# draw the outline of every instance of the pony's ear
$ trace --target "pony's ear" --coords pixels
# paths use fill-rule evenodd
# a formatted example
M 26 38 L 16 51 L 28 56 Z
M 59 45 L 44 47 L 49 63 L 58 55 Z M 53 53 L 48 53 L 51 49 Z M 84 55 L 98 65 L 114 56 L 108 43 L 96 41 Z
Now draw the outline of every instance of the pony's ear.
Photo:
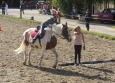
M 63 26 L 65 25 L 63 24 L 62 24 Z
M 66 25 L 67 27 L 67 23 L 66 21 Z
M 66 24 L 62 24 L 64 28 L 65 25 Z

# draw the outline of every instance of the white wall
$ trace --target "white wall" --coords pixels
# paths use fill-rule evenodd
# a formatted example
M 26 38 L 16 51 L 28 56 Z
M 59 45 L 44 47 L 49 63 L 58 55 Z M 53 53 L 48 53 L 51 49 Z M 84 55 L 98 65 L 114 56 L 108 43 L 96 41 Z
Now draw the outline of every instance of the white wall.
M 115 4 L 111 2 L 108 3 L 104 2 L 100 4 L 101 3 L 99 3 L 95 5 L 95 3 L 92 7 L 92 14 L 96 15 L 101 12 L 106 8 L 115 8 Z M 94 5 L 94 9 L 93 7 Z M 94 12 L 93 13 L 93 11 L 94 11 Z

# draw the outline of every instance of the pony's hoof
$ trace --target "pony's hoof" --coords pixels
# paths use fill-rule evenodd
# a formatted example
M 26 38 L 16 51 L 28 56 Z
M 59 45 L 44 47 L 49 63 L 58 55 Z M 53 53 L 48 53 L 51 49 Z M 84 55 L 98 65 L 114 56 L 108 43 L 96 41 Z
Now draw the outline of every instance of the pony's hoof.
M 38 69 L 41 69 L 43 67 L 39 66 L 38 65 Z
M 38 68 L 41 68 L 41 65 L 38 65 Z
M 26 62 L 23 62 L 23 65 L 26 65 Z
M 39 69 L 41 67 L 41 63 L 39 61 L 38 65 Z
M 53 68 L 56 69 L 56 65 L 54 65 Z
M 29 67 L 30 66 L 33 64 L 29 63 Z

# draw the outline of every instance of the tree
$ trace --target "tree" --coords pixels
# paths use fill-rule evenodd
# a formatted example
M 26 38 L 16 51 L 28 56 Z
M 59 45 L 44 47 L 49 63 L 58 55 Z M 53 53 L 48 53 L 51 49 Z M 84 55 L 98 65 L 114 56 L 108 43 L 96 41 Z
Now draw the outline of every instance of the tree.
M 81 5 L 82 7 L 83 5 L 81 1 L 82 0 L 76 0 L 78 1 L 74 0 L 52 0 L 53 5 L 58 6 L 60 8 L 61 12 L 68 14 L 67 13 L 69 14 L 71 11 L 73 6 L 75 6 L 75 7 L 78 11 L 76 12 L 81 13 L 82 11 Z M 80 10 L 79 11 L 79 9 L 80 9 Z
M 92 9 L 92 4 L 99 3 L 107 2 L 111 2 L 115 3 L 115 0 L 52 0 L 53 5 L 58 6 L 59 6 L 59 7 L 61 11 L 61 12 L 66 13 L 66 14 L 71 12 L 72 7 L 75 6 L 75 8 L 76 8 L 78 13 L 84 13 L 87 8 L 90 9 L 90 13 Z

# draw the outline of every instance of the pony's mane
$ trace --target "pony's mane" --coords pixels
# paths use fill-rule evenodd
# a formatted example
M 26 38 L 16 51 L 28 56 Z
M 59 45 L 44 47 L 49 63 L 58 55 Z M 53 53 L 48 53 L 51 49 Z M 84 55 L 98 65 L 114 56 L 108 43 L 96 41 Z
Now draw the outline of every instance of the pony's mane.
M 57 28 L 62 29 L 63 25 L 62 24 L 58 24 L 56 25 L 52 28 L 57 29 L 59 29 Z
M 59 35 L 61 35 L 62 30 L 63 26 L 62 24 L 58 24 L 54 26 L 53 27 L 53 31 Z
M 56 26 L 61 28 L 61 30 L 63 26 L 62 25 L 62 24 L 57 24 Z

